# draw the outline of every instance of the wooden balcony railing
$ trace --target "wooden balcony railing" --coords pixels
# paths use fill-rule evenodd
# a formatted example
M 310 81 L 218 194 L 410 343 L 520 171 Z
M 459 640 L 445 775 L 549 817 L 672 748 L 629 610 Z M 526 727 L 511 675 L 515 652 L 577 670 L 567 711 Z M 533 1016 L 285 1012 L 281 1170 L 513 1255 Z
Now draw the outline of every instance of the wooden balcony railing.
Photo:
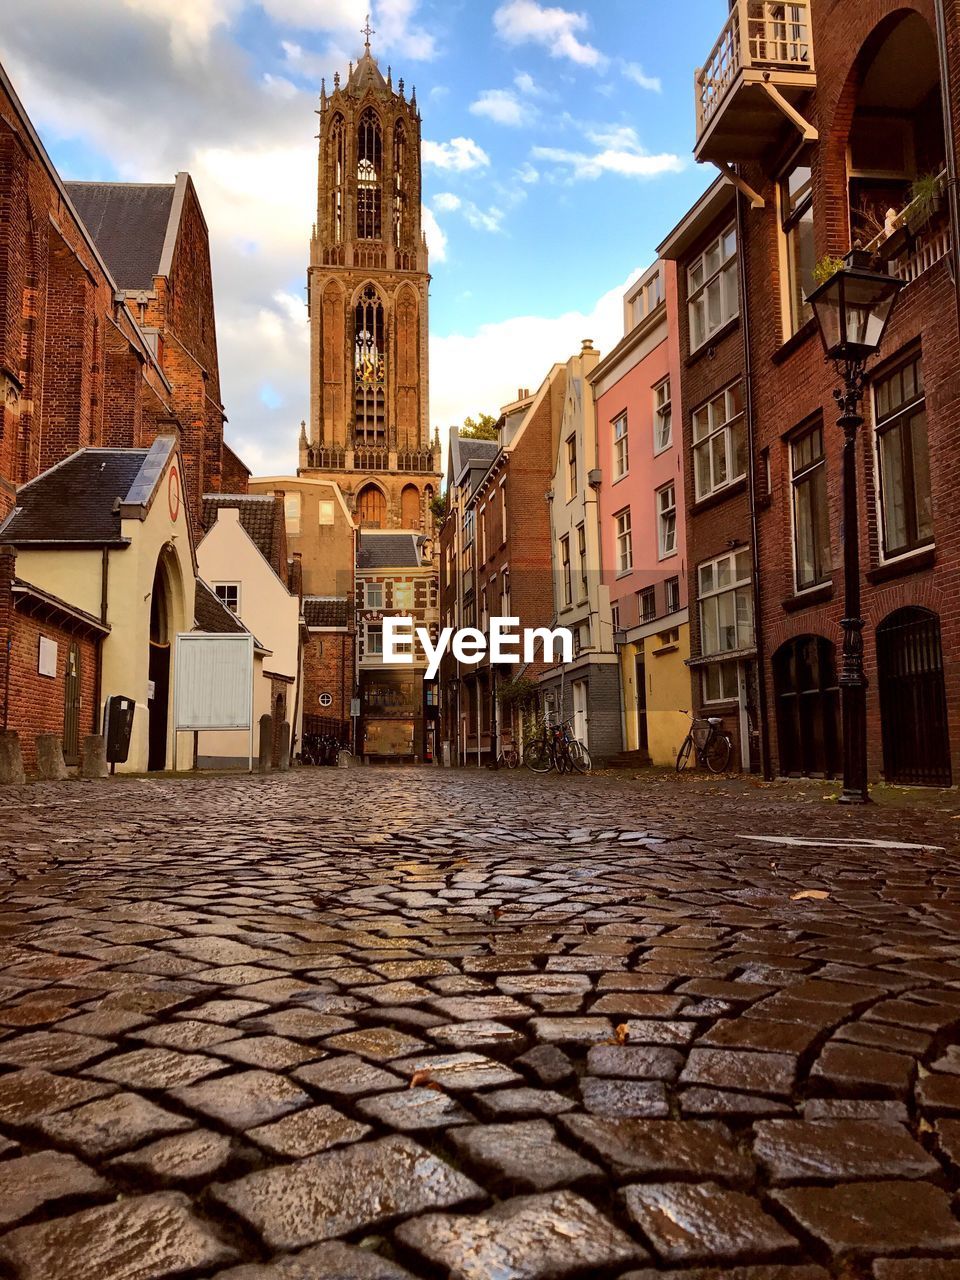
M 779 0 L 736 0 L 727 22 L 707 60 L 696 76 L 698 138 L 705 131 L 733 83 L 744 70 L 766 71 L 815 72 L 810 16 L 810 0 L 795 0 L 787 4 Z

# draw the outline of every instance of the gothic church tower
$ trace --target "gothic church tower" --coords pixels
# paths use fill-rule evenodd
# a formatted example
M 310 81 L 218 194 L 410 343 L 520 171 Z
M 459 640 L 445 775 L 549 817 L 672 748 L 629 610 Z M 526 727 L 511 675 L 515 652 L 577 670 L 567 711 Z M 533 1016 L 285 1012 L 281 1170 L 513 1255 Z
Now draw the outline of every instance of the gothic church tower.
M 320 109 L 318 207 L 310 254 L 308 297 L 311 338 L 311 397 L 309 437 L 301 430 L 299 473 L 305 477 L 335 481 L 362 526 L 432 532 L 430 501 L 440 486 L 440 440 L 430 441 L 428 413 L 428 253 L 421 227 L 421 119 L 414 94 L 407 100 L 402 78 L 395 91 L 389 68 L 386 80 L 371 53 L 368 21 L 364 54 L 343 85 L 338 72 L 330 95 L 323 85 Z

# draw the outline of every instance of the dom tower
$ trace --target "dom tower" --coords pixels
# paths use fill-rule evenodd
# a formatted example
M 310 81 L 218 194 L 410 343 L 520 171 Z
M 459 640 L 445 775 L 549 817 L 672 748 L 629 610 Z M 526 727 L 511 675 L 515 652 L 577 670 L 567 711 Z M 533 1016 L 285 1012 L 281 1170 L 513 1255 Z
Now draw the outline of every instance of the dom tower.
M 421 227 L 421 121 L 414 94 L 407 100 L 402 78 L 394 90 L 389 68 L 386 80 L 371 53 L 368 21 L 364 54 L 343 85 L 338 72 L 330 95 L 323 86 L 320 109 L 318 206 L 308 269 L 308 300 L 311 334 L 311 398 L 309 439 L 301 429 L 299 474 L 337 482 L 362 527 L 432 531 L 430 504 L 440 481 L 440 440 L 430 441 L 428 413 L 428 253 Z

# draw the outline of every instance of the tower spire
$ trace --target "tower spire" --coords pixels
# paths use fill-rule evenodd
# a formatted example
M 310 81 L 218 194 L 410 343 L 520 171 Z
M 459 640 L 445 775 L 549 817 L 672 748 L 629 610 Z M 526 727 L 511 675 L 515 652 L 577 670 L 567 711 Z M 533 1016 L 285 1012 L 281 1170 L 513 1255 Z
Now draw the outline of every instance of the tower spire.
M 370 14 L 368 13 L 366 17 L 365 27 L 361 29 L 361 34 L 365 35 L 365 49 L 368 55 L 370 52 L 370 36 L 377 33 L 370 25 Z

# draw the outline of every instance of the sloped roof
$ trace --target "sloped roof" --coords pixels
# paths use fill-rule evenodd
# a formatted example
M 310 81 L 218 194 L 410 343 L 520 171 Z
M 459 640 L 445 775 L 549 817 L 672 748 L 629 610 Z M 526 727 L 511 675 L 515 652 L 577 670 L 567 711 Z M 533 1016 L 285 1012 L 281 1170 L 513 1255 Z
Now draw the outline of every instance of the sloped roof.
M 152 289 L 155 275 L 160 274 L 160 263 L 174 201 L 175 184 L 145 184 L 98 182 L 67 182 L 64 186 L 120 288 L 125 290 Z
M 349 79 L 347 88 L 352 93 L 359 95 L 369 88 L 379 92 L 388 92 L 388 87 L 376 61 L 373 57 L 368 48 L 355 67 Z
M 149 454 L 146 449 L 83 449 L 44 473 L 18 491 L 17 506 L 0 530 L 0 542 L 18 545 L 45 543 L 64 544 L 122 544 L 120 506 L 134 487 Z
M 489 461 L 495 457 L 500 447 L 499 442 L 494 440 L 476 439 L 459 437 L 459 450 L 461 465 L 466 462 L 478 460 Z
M 218 634 L 233 634 L 246 633 L 247 629 L 234 612 L 225 605 L 210 586 L 198 578 L 196 582 L 195 607 L 195 628 L 200 631 Z
M 348 627 L 350 623 L 350 602 L 348 597 L 330 597 L 306 596 L 303 600 L 303 617 L 308 628 L 321 628 Z
M 384 532 L 365 529 L 361 531 L 357 557 L 358 568 L 420 567 L 422 562 L 420 552 L 421 535 L 399 532 Z
M 277 570 L 279 558 L 279 530 L 276 515 L 276 504 L 273 495 L 247 494 L 212 494 L 203 496 L 202 523 L 207 531 L 216 523 L 217 513 L 220 509 L 238 509 L 240 524 L 271 566 Z

